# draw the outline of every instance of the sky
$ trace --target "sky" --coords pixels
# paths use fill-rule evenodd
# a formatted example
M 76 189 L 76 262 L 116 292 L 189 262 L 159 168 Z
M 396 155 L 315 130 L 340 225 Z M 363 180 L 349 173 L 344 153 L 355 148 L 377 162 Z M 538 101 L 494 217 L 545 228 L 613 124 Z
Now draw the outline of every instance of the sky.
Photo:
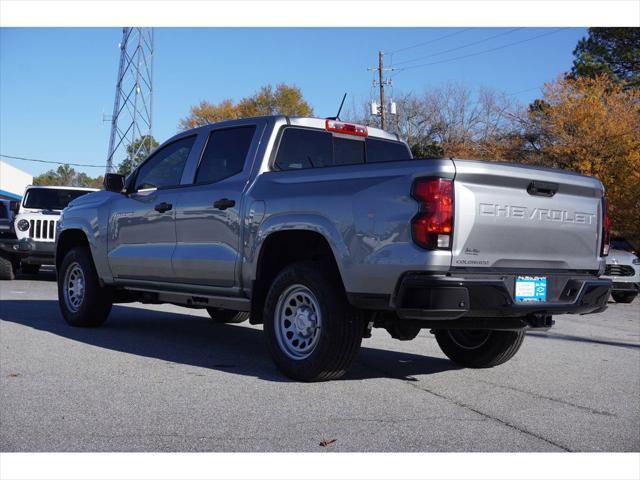
M 318 117 L 335 115 L 343 94 L 348 93 L 346 105 L 370 101 L 372 91 L 372 73 L 366 68 L 376 66 L 378 49 L 384 51 L 386 66 L 407 67 L 415 64 L 420 67 L 394 72 L 393 89 L 386 94 L 414 92 L 418 93 L 451 82 L 461 82 L 476 92 L 480 87 L 491 87 L 509 94 L 518 101 L 527 103 L 540 96 L 539 87 L 570 69 L 576 42 L 587 34 L 586 28 L 471 28 L 156 28 L 155 33 L 153 119 L 153 134 L 160 143 L 177 133 L 179 119 L 187 115 L 191 106 L 205 100 L 215 103 L 227 98 L 236 100 L 252 94 L 265 84 L 289 83 L 299 86 Z M 120 28 L 0 28 L 0 154 L 70 163 L 105 164 L 111 124 L 102 120 L 113 110 L 121 34 Z M 3 158 L 6 162 L 35 175 L 57 166 Z M 92 176 L 104 174 L 104 168 L 75 167 Z M 401 63 L 426 56 L 430 58 Z

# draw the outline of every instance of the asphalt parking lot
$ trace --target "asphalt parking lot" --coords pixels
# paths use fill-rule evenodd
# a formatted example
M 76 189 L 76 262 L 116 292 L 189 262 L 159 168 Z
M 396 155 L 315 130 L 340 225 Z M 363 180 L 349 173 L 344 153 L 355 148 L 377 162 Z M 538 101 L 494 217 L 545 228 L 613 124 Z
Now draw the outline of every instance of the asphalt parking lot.
M 640 301 L 627 305 L 611 303 L 608 310 L 600 315 L 556 317 L 557 326 L 547 333 L 530 333 L 518 355 L 507 364 L 488 370 L 460 370 L 441 353 L 433 336 L 424 330 L 414 342 L 399 342 L 380 329 L 367 339 L 350 373 L 342 380 L 318 384 L 295 383 L 280 375 L 268 356 L 260 328 L 247 325 L 215 325 L 208 322 L 206 312 L 164 305 L 148 306 L 137 304 L 115 306 L 108 322 L 101 329 L 79 329 L 66 326 L 59 313 L 53 271 L 34 276 L 23 276 L 12 282 L 0 282 L 0 451 L 640 451 Z

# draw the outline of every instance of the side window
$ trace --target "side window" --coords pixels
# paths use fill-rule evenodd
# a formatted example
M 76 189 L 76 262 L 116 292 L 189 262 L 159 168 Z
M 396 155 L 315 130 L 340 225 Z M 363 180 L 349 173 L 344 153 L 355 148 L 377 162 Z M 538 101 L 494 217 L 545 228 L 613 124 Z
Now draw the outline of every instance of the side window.
M 172 143 L 155 152 L 149 160 L 144 163 L 139 170 L 136 176 L 135 187 L 135 191 L 147 188 L 159 188 L 179 185 L 185 164 L 195 140 L 195 136 L 191 136 Z
M 373 163 L 393 161 L 404 160 L 410 160 L 412 156 L 404 143 L 368 138 L 366 139 L 367 159 L 367 163 Z
M 195 183 L 207 183 L 216 182 L 234 175 L 242 171 L 256 128 L 255 126 L 246 126 L 219 130 L 215 130 L 211 132 L 196 175 Z
M 323 131 L 297 128 L 286 128 L 283 133 L 275 164 L 278 169 L 283 170 L 301 169 L 317 167 L 329 166 L 333 164 L 333 158 L 332 135 L 328 132 Z
M 333 164 L 337 166 L 342 165 L 348 165 L 365 163 L 365 142 L 358 140 L 353 140 L 336 137 L 333 140 L 334 161 Z

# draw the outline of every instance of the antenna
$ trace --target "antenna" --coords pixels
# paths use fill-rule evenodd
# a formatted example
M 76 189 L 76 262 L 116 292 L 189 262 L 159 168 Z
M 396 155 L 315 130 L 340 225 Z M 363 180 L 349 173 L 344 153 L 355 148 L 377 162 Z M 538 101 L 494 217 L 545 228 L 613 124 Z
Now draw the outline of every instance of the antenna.
M 341 101 L 339 109 L 335 117 L 326 117 L 326 119 L 331 120 L 339 120 L 339 116 L 343 107 L 347 94 L 346 92 L 345 92 Z

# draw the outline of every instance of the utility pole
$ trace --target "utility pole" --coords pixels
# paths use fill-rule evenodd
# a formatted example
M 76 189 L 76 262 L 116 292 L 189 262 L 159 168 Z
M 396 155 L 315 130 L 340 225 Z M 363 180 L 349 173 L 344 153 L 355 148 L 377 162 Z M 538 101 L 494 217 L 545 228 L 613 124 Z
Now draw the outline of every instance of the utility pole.
M 112 117 L 102 118 L 111 122 L 111 131 L 107 159 L 106 173 L 112 173 L 114 169 L 114 156 L 116 161 L 122 160 L 128 157 L 132 162 L 141 151 L 149 153 L 152 146 L 152 113 L 153 77 L 154 33 L 152 28 L 138 28 L 124 27 L 122 31 L 122 39 L 120 45 L 120 57 L 113 112 Z M 138 139 L 143 139 L 136 148 L 130 148 Z
M 380 50 L 378 53 L 378 65 L 379 66 L 367 69 L 370 71 L 378 71 L 378 79 L 373 81 L 375 86 L 376 82 L 379 87 L 379 99 L 378 114 L 380 117 L 380 124 L 382 129 L 385 129 L 386 125 L 386 104 L 384 87 L 391 84 L 391 79 L 384 79 L 384 72 L 394 71 L 394 68 L 384 68 L 384 52 Z
M 383 68 L 384 55 L 381 49 L 378 53 L 378 71 L 379 77 L 378 84 L 379 82 L 380 100 L 380 108 L 381 128 L 384 130 L 386 126 L 385 123 L 385 107 L 384 88 L 385 84 L 384 77 L 384 66 Z

